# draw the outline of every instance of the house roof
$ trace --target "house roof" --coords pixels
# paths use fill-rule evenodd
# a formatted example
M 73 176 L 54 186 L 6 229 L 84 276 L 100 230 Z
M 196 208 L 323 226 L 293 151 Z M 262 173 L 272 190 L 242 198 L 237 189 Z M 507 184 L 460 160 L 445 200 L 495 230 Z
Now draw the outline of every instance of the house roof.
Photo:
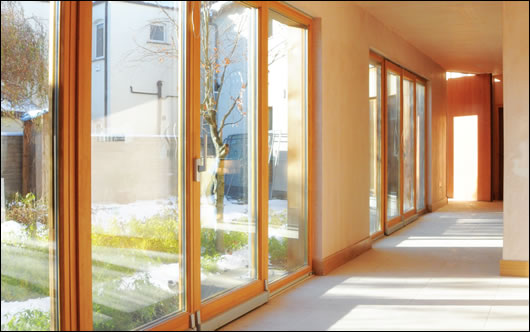
M 47 113 L 48 111 L 48 109 L 33 109 L 35 110 L 26 111 L 20 118 L 23 122 L 34 119 Z
M 30 120 L 34 119 L 41 116 L 49 111 L 47 108 L 43 108 L 38 106 L 31 102 L 28 102 L 21 105 L 13 106 L 9 102 L 4 100 L 1 105 L 2 113 L 2 117 L 6 113 L 8 113 L 24 122 Z

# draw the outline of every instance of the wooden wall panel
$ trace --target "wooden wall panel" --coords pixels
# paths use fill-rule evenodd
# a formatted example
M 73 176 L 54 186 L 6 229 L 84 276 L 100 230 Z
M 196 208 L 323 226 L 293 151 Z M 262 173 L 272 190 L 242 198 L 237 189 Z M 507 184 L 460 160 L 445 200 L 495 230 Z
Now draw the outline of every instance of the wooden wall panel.
M 465 116 L 478 115 L 478 173 L 477 200 L 482 201 L 491 201 L 491 88 L 491 74 L 483 74 L 473 76 L 450 79 L 447 82 L 448 107 L 447 112 L 447 197 L 453 197 L 454 193 L 454 173 L 453 164 L 454 144 L 459 142 L 453 142 L 453 130 L 454 118 L 458 116 Z

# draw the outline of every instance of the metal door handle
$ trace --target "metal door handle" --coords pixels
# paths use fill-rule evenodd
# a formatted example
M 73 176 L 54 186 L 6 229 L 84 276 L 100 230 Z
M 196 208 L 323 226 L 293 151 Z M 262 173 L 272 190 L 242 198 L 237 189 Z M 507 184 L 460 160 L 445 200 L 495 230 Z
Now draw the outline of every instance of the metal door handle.
M 195 158 L 194 161 L 194 181 L 199 182 L 200 182 L 200 172 L 204 172 L 206 168 L 204 164 L 204 158 Z

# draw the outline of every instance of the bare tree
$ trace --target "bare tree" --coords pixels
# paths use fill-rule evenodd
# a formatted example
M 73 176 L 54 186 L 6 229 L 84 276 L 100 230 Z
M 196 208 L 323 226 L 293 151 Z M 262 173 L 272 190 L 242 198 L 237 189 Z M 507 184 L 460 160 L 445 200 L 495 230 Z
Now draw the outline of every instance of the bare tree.
M 240 21 L 238 27 L 234 24 L 229 25 L 226 31 L 221 33 L 225 38 L 222 45 L 220 39 L 212 37 L 212 28 L 219 29 L 213 22 L 216 18 L 216 13 L 211 7 L 217 1 L 204 1 L 201 8 L 201 80 L 202 84 L 201 117 L 208 127 L 208 132 L 214 147 L 215 155 L 216 172 L 209 187 L 215 195 L 217 225 L 223 224 L 224 212 L 225 180 L 225 159 L 229 152 L 229 146 L 223 140 L 223 130 L 228 126 L 236 125 L 244 119 L 246 115 L 244 111 L 243 96 L 247 83 L 242 81 L 238 82 L 239 87 L 227 86 L 229 84 L 234 84 L 234 81 L 228 81 L 227 77 L 233 65 L 238 62 L 237 52 L 242 48 L 241 37 L 244 21 Z M 223 232 L 218 229 L 216 239 L 216 246 L 218 251 L 224 251 Z M 222 103 L 221 98 L 228 94 L 229 103 Z M 230 95 L 230 91 L 238 91 L 238 94 Z
M 21 191 L 27 200 L 32 196 L 34 203 L 46 200 L 49 193 L 47 187 L 51 174 L 50 164 L 46 162 L 51 158 L 50 138 L 52 119 L 52 112 L 45 112 L 48 107 L 49 84 L 48 79 L 48 36 L 47 25 L 42 17 L 27 15 L 19 1 L 1 1 L 1 113 L 3 120 L 7 117 L 17 119 L 23 127 L 23 138 L 21 172 Z M 23 117 L 27 111 L 34 111 L 38 109 L 44 112 L 31 113 L 31 116 Z M 5 152 L 10 153 L 9 149 Z
M 214 154 L 216 171 L 210 180 L 207 191 L 215 196 L 216 213 L 217 225 L 223 224 L 224 214 L 225 180 L 225 159 L 229 152 L 229 146 L 224 140 L 223 132 L 227 127 L 239 125 L 245 118 L 246 114 L 243 96 L 248 84 L 241 78 L 238 83 L 227 78 L 237 70 L 234 65 L 245 61 L 240 54 L 244 54 L 246 47 L 242 39 L 242 33 L 246 23 L 244 19 L 237 23 L 231 22 L 229 18 L 224 19 L 225 24 L 222 31 L 219 31 L 218 18 L 222 15 L 226 5 L 219 6 L 219 1 L 202 1 L 201 6 L 200 38 L 201 52 L 201 97 L 200 112 L 202 121 L 206 127 L 202 133 L 212 142 Z M 151 45 L 145 46 L 138 44 L 140 59 L 150 59 L 162 62 L 169 58 L 177 59 L 181 55 L 180 44 L 178 40 L 170 38 L 167 45 Z M 164 14 L 164 22 L 170 24 L 173 32 L 181 28 L 173 10 L 159 4 L 159 8 Z M 216 239 L 216 247 L 219 252 L 224 252 L 223 232 L 218 229 Z M 222 40 L 215 37 L 222 36 Z
M 1 28 L 2 32 L 1 45 L 1 109 L 3 115 L 12 115 L 15 110 L 29 104 L 43 105 L 47 103 L 48 91 L 48 64 L 47 49 L 48 45 L 47 32 L 44 26 L 37 18 L 25 17 L 21 5 L 14 1 L 1 1 Z

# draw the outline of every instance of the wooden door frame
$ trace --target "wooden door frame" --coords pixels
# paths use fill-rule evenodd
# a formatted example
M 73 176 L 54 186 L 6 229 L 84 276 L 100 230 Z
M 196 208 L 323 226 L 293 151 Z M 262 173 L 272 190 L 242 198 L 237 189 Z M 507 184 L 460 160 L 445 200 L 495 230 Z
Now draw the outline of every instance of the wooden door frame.
M 91 72 L 92 2 L 59 2 L 60 9 L 59 26 L 59 82 L 55 82 L 54 87 L 59 89 L 57 147 L 58 145 L 58 171 L 57 175 L 58 219 L 59 304 L 59 322 L 61 330 L 92 330 L 92 279 L 91 246 L 91 179 L 90 175 L 91 163 L 91 140 L 90 136 L 91 124 Z

